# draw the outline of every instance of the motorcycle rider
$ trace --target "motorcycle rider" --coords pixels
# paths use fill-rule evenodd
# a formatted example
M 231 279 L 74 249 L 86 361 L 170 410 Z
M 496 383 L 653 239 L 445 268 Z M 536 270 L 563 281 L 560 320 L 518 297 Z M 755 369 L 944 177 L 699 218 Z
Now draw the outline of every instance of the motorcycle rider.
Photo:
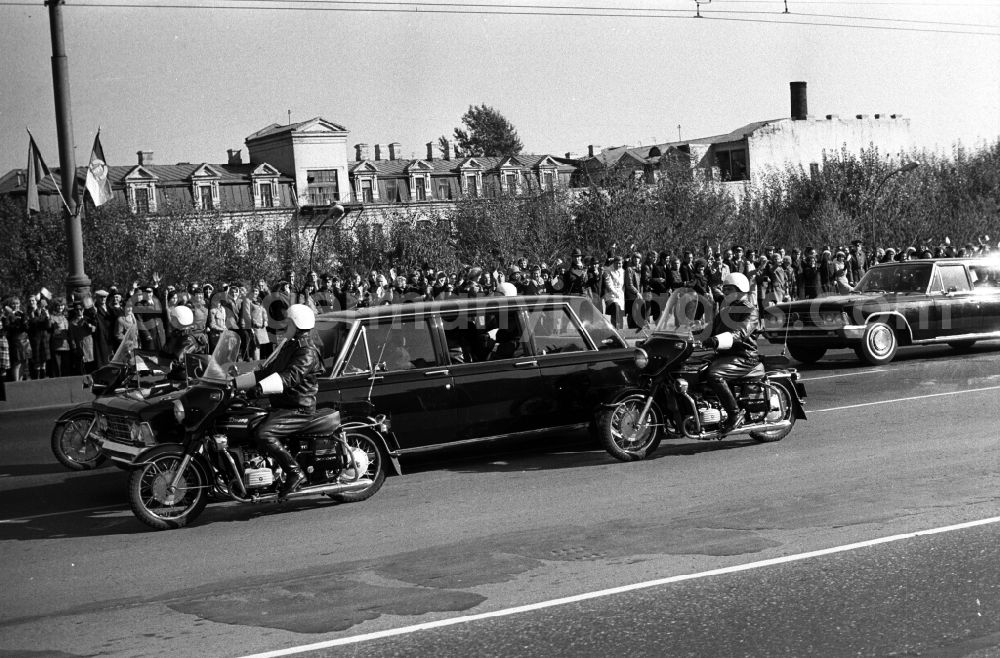
M 759 364 L 755 333 L 758 326 L 758 314 L 756 308 L 746 300 L 751 287 L 746 276 L 738 272 L 732 272 L 724 277 L 722 289 L 724 298 L 713 321 L 711 336 L 703 343 L 707 347 L 713 348 L 724 354 L 718 354 L 709 367 L 707 373 L 707 380 L 728 415 L 719 430 L 724 435 L 739 427 L 744 421 L 745 411 L 740 409 L 728 382 L 746 375 Z
M 187 354 L 207 354 L 208 342 L 203 332 L 197 331 L 194 325 L 194 314 L 192 309 L 186 306 L 181 305 L 171 307 L 168 314 L 170 327 L 167 338 L 159 354 L 168 360 L 170 369 L 168 378 L 184 380 L 185 358 Z
M 317 378 L 323 371 L 321 354 L 310 333 L 315 324 L 315 313 L 305 304 L 292 304 L 287 310 L 290 338 L 282 343 L 277 353 L 255 371 L 236 377 L 236 387 L 244 391 L 259 385 L 261 393 L 271 398 L 271 412 L 256 430 L 257 446 L 280 465 L 287 477 L 279 492 L 279 497 L 284 497 L 302 484 L 306 477 L 298 463 L 285 447 L 282 439 L 296 434 L 311 421 L 316 408 Z

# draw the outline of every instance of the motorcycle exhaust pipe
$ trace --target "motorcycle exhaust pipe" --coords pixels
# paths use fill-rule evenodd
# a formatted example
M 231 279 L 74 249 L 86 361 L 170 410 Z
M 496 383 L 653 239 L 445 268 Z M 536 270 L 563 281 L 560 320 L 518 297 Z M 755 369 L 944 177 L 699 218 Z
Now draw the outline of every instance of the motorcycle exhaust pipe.
M 345 493 L 362 490 L 374 484 L 372 480 L 368 478 L 363 478 L 352 482 L 309 486 L 298 489 L 287 494 L 284 498 L 289 499 L 311 495 L 337 493 Z M 267 502 L 276 500 L 279 498 L 278 494 L 266 494 L 255 498 L 252 502 Z
M 767 423 L 744 425 L 726 434 L 725 437 L 748 434 L 752 432 L 765 431 L 770 431 L 790 427 L 793 423 L 789 420 L 785 420 L 774 423 Z M 704 432 L 695 436 L 689 434 L 688 436 L 693 439 L 704 440 L 722 438 L 717 430 L 716 431 Z

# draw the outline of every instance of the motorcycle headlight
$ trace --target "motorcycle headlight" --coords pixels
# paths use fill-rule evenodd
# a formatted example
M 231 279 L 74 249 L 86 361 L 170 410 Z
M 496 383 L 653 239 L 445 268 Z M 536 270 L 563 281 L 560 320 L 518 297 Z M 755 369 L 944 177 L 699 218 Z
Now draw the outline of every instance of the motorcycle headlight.
M 644 369 L 648 366 L 649 358 L 647 352 L 640 348 L 636 348 L 634 356 L 634 361 L 636 365 L 639 369 Z
M 179 399 L 173 401 L 173 413 L 175 420 L 179 423 L 183 423 L 186 416 L 185 408 L 184 408 L 183 402 Z

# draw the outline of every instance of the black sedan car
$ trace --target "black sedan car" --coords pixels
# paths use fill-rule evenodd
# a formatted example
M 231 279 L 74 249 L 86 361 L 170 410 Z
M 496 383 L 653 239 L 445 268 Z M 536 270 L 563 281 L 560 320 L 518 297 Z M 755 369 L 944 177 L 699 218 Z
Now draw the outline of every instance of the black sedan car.
M 487 297 L 383 306 L 319 315 L 316 327 L 324 346 L 327 369 L 317 399 L 319 407 L 336 407 L 349 415 L 364 415 L 369 408 L 390 416 L 399 455 L 516 436 L 533 435 L 588 427 L 594 421 L 602 403 L 608 402 L 621 390 L 634 384 L 638 374 L 633 351 L 599 310 L 581 296 L 524 296 L 520 297 Z
M 863 360 L 876 366 L 893 360 L 899 346 L 944 343 L 958 349 L 968 348 L 978 340 L 1000 338 L 1000 261 L 983 259 L 962 259 L 948 258 L 915 260 L 876 265 L 867 272 L 850 293 L 780 304 L 767 308 L 763 314 L 765 337 L 772 343 L 785 343 L 792 357 L 804 363 L 816 362 L 830 349 L 851 348 Z

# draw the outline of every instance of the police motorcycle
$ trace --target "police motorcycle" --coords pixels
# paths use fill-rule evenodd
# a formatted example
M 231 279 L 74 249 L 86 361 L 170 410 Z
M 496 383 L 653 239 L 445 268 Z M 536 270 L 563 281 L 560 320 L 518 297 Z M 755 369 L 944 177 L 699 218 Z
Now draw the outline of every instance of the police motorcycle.
M 700 338 L 710 331 L 712 323 L 699 318 L 715 306 L 690 288 L 680 288 L 670 295 L 657 324 L 648 338 L 636 344 L 634 359 L 640 371 L 639 386 L 622 392 L 614 402 L 604 405 L 597 419 L 600 440 L 607 452 L 621 461 L 641 460 L 652 454 L 663 439 L 720 440 L 728 436 L 747 435 L 759 442 L 776 442 L 789 435 L 797 419 L 806 419 L 803 403 L 806 393 L 795 369 L 769 368 L 764 363 L 782 365 L 780 358 L 773 361 L 766 356 L 748 375 L 728 383 L 741 410 L 745 412 L 744 423 L 727 433 L 724 428 L 728 414 L 705 378 L 713 355 L 706 352 Z
M 262 503 L 322 494 L 338 502 L 358 502 L 373 496 L 384 483 L 388 459 L 395 473 L 400 473 L 399 463 L 388 448 L 389 421 L 383 416 L 342 423 L 339 411 L 319 410 L 300 433 L 286 440 L 286 447 L 306 475 L 304 485 L 282 496 L 280 492 L 288 474 L 255 444 L 255 430 L 270 412 L 237 388 L 234 379 L 240 343 L 237 333 L 228 330 L 221 335 L 209 361 L 197 381 L 184 390 L 142 403 L 157 410 L 134 409 L 133 425 L 148 447 L 136 449 L 128 484 L 129 504 L 135 516 L 148 526 L 158 530 L 180 528 L 199 517 L 210 497 L 243 503 Z
M 139 350 L 138 328 L 133 324 L 129 329 L 108 364 L 83 377 L 83 388 L 90 389 L 96 400 L 83 403 L 65 412 L 56 420 L 50 439 L 51 450 L 59 462 L 71 470 L 80 471 L 96 468 L 107 460 L 107 456 L 101 449 L 101 433 L 95 401 L 108 396 L 116 396 L 138 400 L 158 396 L 178 389 L 186 385 L 186 376 L 162 361 L 161 355 Z

